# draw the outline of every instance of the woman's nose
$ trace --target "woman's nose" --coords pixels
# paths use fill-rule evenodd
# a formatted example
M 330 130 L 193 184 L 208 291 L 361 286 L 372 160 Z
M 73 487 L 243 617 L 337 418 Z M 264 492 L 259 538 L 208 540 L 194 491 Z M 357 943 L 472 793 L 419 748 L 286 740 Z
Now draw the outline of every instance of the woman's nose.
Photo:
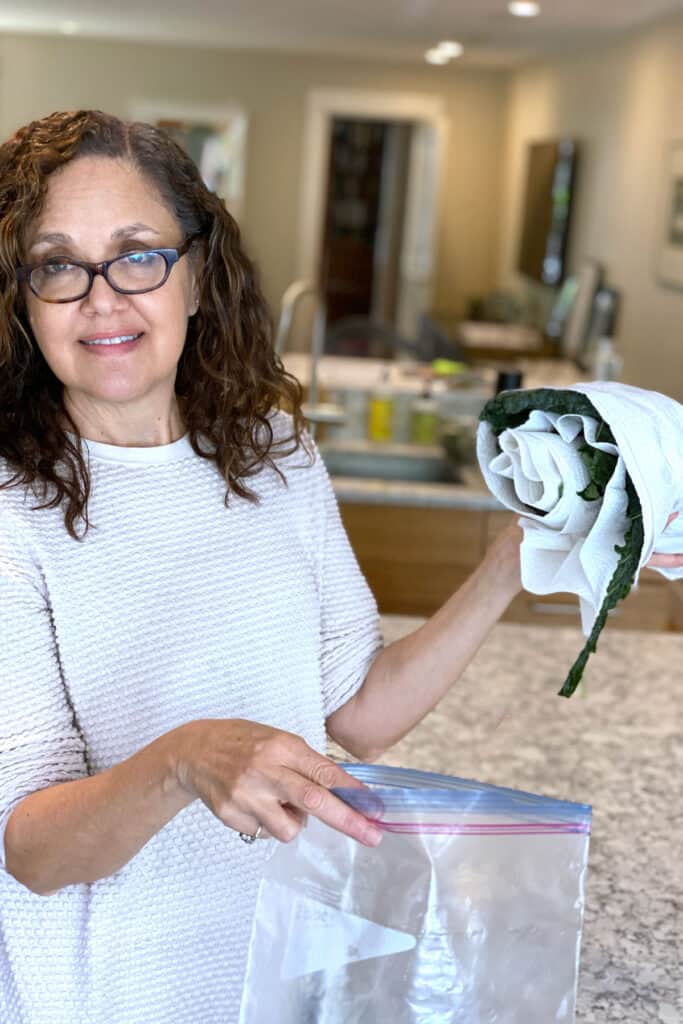
M 116 309 L 124 308 L 129 300 L 127 296 L 114 290 L 102 274 L 95 274 L 89 294 L 82 300 L 84 310 L 102 315 L 107 314 Z

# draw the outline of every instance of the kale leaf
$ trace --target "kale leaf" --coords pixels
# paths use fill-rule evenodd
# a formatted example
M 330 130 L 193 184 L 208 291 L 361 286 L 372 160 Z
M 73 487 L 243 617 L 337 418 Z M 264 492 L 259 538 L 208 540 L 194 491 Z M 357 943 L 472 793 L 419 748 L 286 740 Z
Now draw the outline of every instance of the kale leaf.
M 644 540 L 641 505 L 631 479 L 627 473 L 625 485 L 628 501 L 626 514 L 629 522 L 622 546 L 615 546 L 619 559 L 589 637 L 568 673 L 559 695 L 570 698 L 581 680 L 589 655 L 596 650 L 598 638 L 606 622 L 608 614 L 618 602 L 628 595 L 636 575 Z M 488 422 L 498 437 L 505 429 L 521 426 L 533 409 L 554 413 L 588 415 L 599 422 L 596 440 L 615 443 L 611 430 L 587 397 L 581 393 L 568 390 L 542 388 L 523 391 L 502 392 L 487 402 L 480 414 L 480 420 Z M 617 460 L 616 456 L 585 444 L 578 450 L 590 476 L 590 482 L 578 495 L 588 501 L 601 499 L 614 470 Z

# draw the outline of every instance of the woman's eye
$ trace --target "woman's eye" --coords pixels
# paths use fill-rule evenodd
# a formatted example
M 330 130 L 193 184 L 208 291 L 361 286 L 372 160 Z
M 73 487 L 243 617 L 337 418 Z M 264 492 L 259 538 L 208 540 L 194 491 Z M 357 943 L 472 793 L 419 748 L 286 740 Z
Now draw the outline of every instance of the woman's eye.
M 53 261 L 43 265 L 42 269 L 46 276 L 56 276 L 60 274 L 66 273 L 74 269 L 74 265 L 66 262 Z
M 132 266 L 143 266 L 155 262 L 159 255 L 153 251 L 136 251 L 124 255 L 120 258 L 121 262 L 125 262 Z

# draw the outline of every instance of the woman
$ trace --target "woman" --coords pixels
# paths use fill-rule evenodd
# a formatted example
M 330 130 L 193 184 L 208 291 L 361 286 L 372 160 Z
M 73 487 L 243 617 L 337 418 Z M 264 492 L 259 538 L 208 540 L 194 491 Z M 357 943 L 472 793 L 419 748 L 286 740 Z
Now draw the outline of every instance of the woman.
M 272 354 L 267 313 L 233 221 L 180 148 L 151 126 L 128 125 L 97 111 L 52 115 L 21 130 L 0 149 L 0 270 L 4 308 L 0 338 L 0 614 L 2 629 L 0 766 L 0 1019 L 15 1024 L 142 1024 L 236 1022 L 256 889 L 271 844 L 254 838 L 293 839 L 310 813 L 368 846 L 379 842 L 380 831 L 329 791 L 355 782 L 323 753 L 326 731 L 353 755 L 368 761 L 396 741 L 439 701 L 519 588 L 518 527 L 506 531 L 464 587 L 418 632 L 382 650 L 375 605 L 347 543 L 328 477 L 302 431 L 299 389 Z

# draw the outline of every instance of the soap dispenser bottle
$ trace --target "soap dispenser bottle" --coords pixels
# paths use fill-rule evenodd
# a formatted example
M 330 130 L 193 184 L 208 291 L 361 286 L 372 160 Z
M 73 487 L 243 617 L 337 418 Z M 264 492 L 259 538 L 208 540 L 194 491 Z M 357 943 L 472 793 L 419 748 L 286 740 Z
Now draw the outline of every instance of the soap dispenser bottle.
M 433 445 L 437 443 L 438 425 L 438 404 L 431 391 L 431 386 L 428 381 L 424 386 L 421 396 L 414 401 L 411 406 L 411 441 L 416 444 L 425 445 Z
M 394 405 L 392 393 L 390 386 L 390 368 L 385 366 L 379 383 L 371 393 L 368 408 L 368 439 L 377 442 L 386 442 L 391 440 L 393 432 L 393 421 Z
M 612 338 L 604 336 L 597 339 L 593 364 L 593 376 L 596 381 L 615 381 L 619 379 L 623 361 L 615 350 Z

